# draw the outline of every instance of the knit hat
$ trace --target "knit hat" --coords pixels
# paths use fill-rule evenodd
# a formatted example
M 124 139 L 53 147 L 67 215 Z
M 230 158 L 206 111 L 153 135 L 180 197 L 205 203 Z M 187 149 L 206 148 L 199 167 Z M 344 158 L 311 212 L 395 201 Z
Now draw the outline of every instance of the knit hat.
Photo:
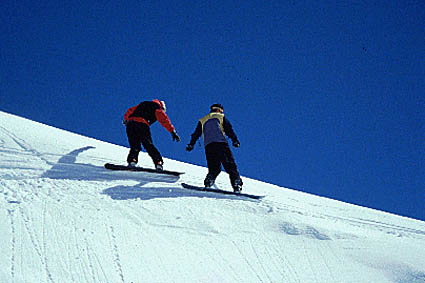
M 222 110 L 223 112 L 224 110 L 224 109 L 222 105 L 223 104 L 217 104 L 219 103 L 215 104 L 214 104 L 210 106 L 210 110 L 212 111 L 218 108 Z

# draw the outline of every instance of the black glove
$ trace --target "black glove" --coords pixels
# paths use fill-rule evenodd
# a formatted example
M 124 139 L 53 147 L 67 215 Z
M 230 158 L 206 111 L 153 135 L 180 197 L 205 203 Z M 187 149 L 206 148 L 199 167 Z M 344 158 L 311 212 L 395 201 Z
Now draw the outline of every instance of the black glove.
M 194 146 L 195 145 L 189 144 L 186 146 L 186 151 L 190 152 L 191 151 L 193 150 Z
M 238 140 L 234 140 L 233 143 L 232 143 L 235 148 L 241 147 L 240 146 L 240 142 Z
M 171 133 L 172 135 L 173 142 L 174 141 L 180 142 L 180 138 L 176 132 L 175 130 Z

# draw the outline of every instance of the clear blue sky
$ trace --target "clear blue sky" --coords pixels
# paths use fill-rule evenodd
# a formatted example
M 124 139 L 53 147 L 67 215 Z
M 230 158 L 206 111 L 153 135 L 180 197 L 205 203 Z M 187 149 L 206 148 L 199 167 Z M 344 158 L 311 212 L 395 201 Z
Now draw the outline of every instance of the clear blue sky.
M 241 142 L 241 148 L 233 150 L 241 174 L 249 177 L 311 193 L 419 219 L 425 220 L 425 1 L 223 1 L 18 1 L 2 0 L 0 6 L 0 110 L 98 139 L 126 146 L 127 141 L 121 121 L 125 110 L 143 100 L 158 98 L 167 101 L 167 112 L 182 139 L 181 144 L 172 143 L 170 135 L 157 123 L 152 128 L 155 143 L 165 157 L 205 166 L 204 148 L 197 146 L 195 151 L 187 153 L 184 149 L 199 118 L 207 113 L 211 103 L 221 103 Z

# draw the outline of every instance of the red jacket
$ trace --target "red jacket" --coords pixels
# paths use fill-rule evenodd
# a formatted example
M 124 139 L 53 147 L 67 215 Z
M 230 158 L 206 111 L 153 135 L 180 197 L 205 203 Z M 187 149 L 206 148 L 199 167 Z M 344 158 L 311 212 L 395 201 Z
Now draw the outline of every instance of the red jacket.
M 171 133 L 175 130 L 175 129 L 166 113 L 164 112 L 162 104 L 159 100 L 155 99 L 156 100 L 142 102 L 136 106 L 130 108 L 125 112 L 124 118 L 127 122 L 129 121 L 133 121 L 147 124 L 149 126 L 156 122 L 158 120 L 165 129 Z

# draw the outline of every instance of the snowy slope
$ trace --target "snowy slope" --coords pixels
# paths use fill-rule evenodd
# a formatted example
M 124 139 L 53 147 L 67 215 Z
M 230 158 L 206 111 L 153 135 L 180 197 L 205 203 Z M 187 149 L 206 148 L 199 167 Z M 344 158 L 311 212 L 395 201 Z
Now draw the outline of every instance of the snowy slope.
M 144 173 L 107 171 L 102 167 L 105 162 L 123 163 L 127 154 L 126 148 L 88 138 L 1 112 L 0 114 L 0 282 L 357 282 L 425 282 L 425 223 L 415 220 L 299 192 L 244 177 L 244 192 L 267 196 L 259 201 L 232 196 L 186 190 L 180 187 L 181 181 L 200 185 L 206 173 L 206 168 L 166 159 L 166 169 L 187 172 L 178 180 Z M 225 189 L 229 187 L 227 175 L 222 173 L 217 181 L 218 187 Z M 141 165 L 152 166 L 146 154 L 141 154 Z

